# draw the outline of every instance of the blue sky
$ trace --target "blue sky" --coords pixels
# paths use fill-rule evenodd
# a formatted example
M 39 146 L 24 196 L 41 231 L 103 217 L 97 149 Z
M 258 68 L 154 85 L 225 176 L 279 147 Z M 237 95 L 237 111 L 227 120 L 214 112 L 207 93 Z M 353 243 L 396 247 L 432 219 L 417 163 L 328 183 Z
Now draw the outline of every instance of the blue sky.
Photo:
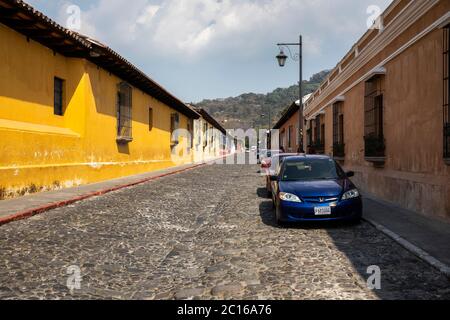
M 152 78 L 185 102 L 197 102 L 206 98 L 224 98 L 248 92 L 265 93 L 280 87 L 286 87 L 298 82 L 298 63 L 289 60 L 285 68 L 278 68 L 275 57 L 279 53 L 276 42 L 297 42 L 300 32 L 304 39 L 304 79 L 323 69 L 331 69 L 344 56 L 355 42 L 367 29 L 367 20 L 376 14 L 376 6 L 383 11 L 392 0 L 179 0 L 25 0 L 64 26 L 70 21 L 74 21 L 67 12 L 71 5 L 77 5 L 80 9 L 81 32 L 95 38 L 113 48 L 141 69 Z

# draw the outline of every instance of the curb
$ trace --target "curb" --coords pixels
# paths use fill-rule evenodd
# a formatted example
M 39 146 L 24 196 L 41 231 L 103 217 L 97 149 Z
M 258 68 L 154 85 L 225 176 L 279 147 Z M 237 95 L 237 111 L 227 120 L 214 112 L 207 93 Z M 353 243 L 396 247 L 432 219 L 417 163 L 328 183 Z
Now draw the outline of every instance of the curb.
M 425 251 L 403 238 L 399 235 L 380 224 L 368 218 L 363 218 L 363 220 L 367 222 L 383 233 L 387 236 L 392 239 L 404 248 L 422 260 L 441 272 L 445 276 L 450 280 L 450 267 L 440 261 Z
M 142 184 L 151 181 L 159 179 L 165 177 L 178 174 L 187 171 L 191 170 L 207 165 L 207 163 L 203 163 L 166 173 L 147 178 L 131 183 L 88 193 L 77 197 L 48 204 L 43 206 L 30 209 L 7 216 L 0 219 L 0 226 L 16 221 L 23 220 L 42 213 L 58 208 L 67 206 L 74 203 L 94 197 L 104 195 L 111 192 Z

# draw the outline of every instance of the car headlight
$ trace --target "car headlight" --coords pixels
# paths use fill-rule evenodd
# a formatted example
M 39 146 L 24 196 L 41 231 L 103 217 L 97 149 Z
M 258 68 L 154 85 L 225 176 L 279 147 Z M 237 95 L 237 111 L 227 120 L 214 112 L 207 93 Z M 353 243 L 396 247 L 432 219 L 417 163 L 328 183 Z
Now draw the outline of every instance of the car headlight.
M 359 191 L 357 189 L 353 189 L 344 193 L 343 197 L 342 195 L 342 200 L 347 200 L 355 198 L 358 198 L 360 195 Z
M 289 193 L 280 192 L 279 196 L 281 200 L 291 202 L 298 202 L 298 203 L 302 202 L 299 197 L 293 194 Z

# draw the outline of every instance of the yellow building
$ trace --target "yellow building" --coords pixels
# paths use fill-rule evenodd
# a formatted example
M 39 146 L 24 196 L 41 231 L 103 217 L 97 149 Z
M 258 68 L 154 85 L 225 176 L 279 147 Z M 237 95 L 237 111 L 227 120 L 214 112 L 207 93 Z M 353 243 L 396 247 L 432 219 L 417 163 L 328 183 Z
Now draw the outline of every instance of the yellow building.
M 188 147 L 193 143 L 182 137 L 175 139 L 171 133 L 178 128 L 192 132 L 194 120 L 200 118 L 199 114 L 171 94 L 111 49 L 97 42 L 65 29 L 21 1 L 0 0 L 0 199 L 46 190 L 73 186 L 175 166 L 172 157 L 173 153 L 184 163 L 193 162 L 192 150 Z

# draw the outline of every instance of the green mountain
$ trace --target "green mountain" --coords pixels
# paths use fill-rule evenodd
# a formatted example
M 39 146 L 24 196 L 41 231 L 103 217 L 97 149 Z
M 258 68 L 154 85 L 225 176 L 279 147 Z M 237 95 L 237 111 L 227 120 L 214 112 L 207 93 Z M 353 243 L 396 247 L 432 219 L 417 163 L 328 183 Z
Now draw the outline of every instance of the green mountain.
M 271 128 L 280 117 L 283 111 L 299 98 L 299 92 L 298 85 L 294 85 L 288 88 L 279 88 L 270 93 L 264 94 L 246 93 L 236 97 L 221 99 L 203 100 L 195 105 L 204 109 L 226 128 L 248 128 L 252 127 L 257 128 L 267 128 L 270 122 Z M 312 76 L 308 81 L 303 81 L 304 95 L 314 92 L 329 73 L 329 70 L 324 70 Z

